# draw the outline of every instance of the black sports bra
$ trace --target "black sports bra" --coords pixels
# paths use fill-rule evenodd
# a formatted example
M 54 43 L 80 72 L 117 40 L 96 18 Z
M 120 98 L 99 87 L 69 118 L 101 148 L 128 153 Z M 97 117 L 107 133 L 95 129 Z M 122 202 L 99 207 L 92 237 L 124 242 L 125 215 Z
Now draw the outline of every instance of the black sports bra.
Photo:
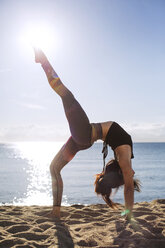
M 114 152 L 115 160 L 116 158 L 115 149 L 119 146 L 127 144 L 131 146 L 132 154 L 131 158 L 134 158 L 133 151 L 133 146 L 131 137 L 118 123 L 114 122 L 113 122 L 109 129 L 104 142 L 103 145 L 103 151 L 102 149 L 104 164 L 105 167 L 105 159 L 108 153 L 108 149 L 107 145 L 109 145 L 112 149 Z

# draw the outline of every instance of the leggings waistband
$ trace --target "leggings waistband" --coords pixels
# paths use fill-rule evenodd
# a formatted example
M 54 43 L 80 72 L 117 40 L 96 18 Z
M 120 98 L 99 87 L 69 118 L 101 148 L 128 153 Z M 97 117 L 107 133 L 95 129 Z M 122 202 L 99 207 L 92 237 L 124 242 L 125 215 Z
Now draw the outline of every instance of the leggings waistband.
M 91 123 L 92 129 L 91 142 L 92 144 L 99 139 L 102 139 L 103 134 L 102 133 L 102 127 L 100 123 Z

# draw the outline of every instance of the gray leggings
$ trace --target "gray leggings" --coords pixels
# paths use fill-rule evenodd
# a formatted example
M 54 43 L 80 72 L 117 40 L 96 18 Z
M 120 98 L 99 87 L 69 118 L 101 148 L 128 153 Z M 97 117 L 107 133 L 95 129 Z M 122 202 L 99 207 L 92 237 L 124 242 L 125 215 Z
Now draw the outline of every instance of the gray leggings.
M 60 206 L 61 204 L 63 188 L 63 184 L 62 179 L 60 173 L 61 169 L 73 158 L 78 151 L 83 150 L 89 148 L 93 144 L 92 135 L 93 129 L 97 137 L 95 140 L 102 137 L 102 132 L 100 124 L 90 124 L 89 120 L 85 112 L 80 105 L 73 95 L 64 85 L 61 81 L 56 73 L 48 61 L 42 66 L 47 76 L 49 82 L 51 86 L 55 91 L 61 98 L 63 103 L 65 114 L 69 124 L 71 136 L 58 153 L 53 160 L 50 166 L 50 170 L 52 179 L 52 183 L 53 203 L 54 206 Z

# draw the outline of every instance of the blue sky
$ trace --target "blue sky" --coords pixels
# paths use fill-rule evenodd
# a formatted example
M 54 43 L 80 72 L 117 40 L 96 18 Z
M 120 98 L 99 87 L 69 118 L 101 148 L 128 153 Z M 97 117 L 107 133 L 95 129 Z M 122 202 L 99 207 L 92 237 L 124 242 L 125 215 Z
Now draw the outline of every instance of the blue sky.
M 157 0 L 59 0 L 40 0 L 18 1 L 0 0 L 0 54 L 0 97 L 1 101 L 0 108 L 1 117 L 0 128 L 0 142 L 19 141 L 65 141 L 70 135 L 60 98 L 50 88 L 40 65 L 34 63 L 33 49 L 24 44 L 21 38 L 29 27 L 45 25 L 52 31 L 49 39 L 50 45 L 45 51 L 53 66 L 64 83 L 74 94 L 88 115 L 91 122 L 99 122 L 114 120 L 120 124 L 131 134 L 134 141 L 161 141 L 165 142 L 165 55 L 165 1 Z

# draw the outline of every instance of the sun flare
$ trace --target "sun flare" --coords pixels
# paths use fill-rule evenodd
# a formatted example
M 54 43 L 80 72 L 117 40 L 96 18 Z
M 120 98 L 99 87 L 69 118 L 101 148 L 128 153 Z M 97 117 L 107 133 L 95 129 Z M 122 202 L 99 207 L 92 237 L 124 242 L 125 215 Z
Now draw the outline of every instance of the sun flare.
M 26 28 L 26 31 L 22 35 L 21 39 L 24 44 L 24 45 L 34 47 L 38 47 L 44 50 L 48 50 L 52 49 L 54 43 L 55 37 L 55 35 L 53 29 L 50 28 L 49 25 L 43 25 L 42 23 L 37 25 L 32 25 L 32 24 Z M 56 39 L 57 41 L 57 38 Z

